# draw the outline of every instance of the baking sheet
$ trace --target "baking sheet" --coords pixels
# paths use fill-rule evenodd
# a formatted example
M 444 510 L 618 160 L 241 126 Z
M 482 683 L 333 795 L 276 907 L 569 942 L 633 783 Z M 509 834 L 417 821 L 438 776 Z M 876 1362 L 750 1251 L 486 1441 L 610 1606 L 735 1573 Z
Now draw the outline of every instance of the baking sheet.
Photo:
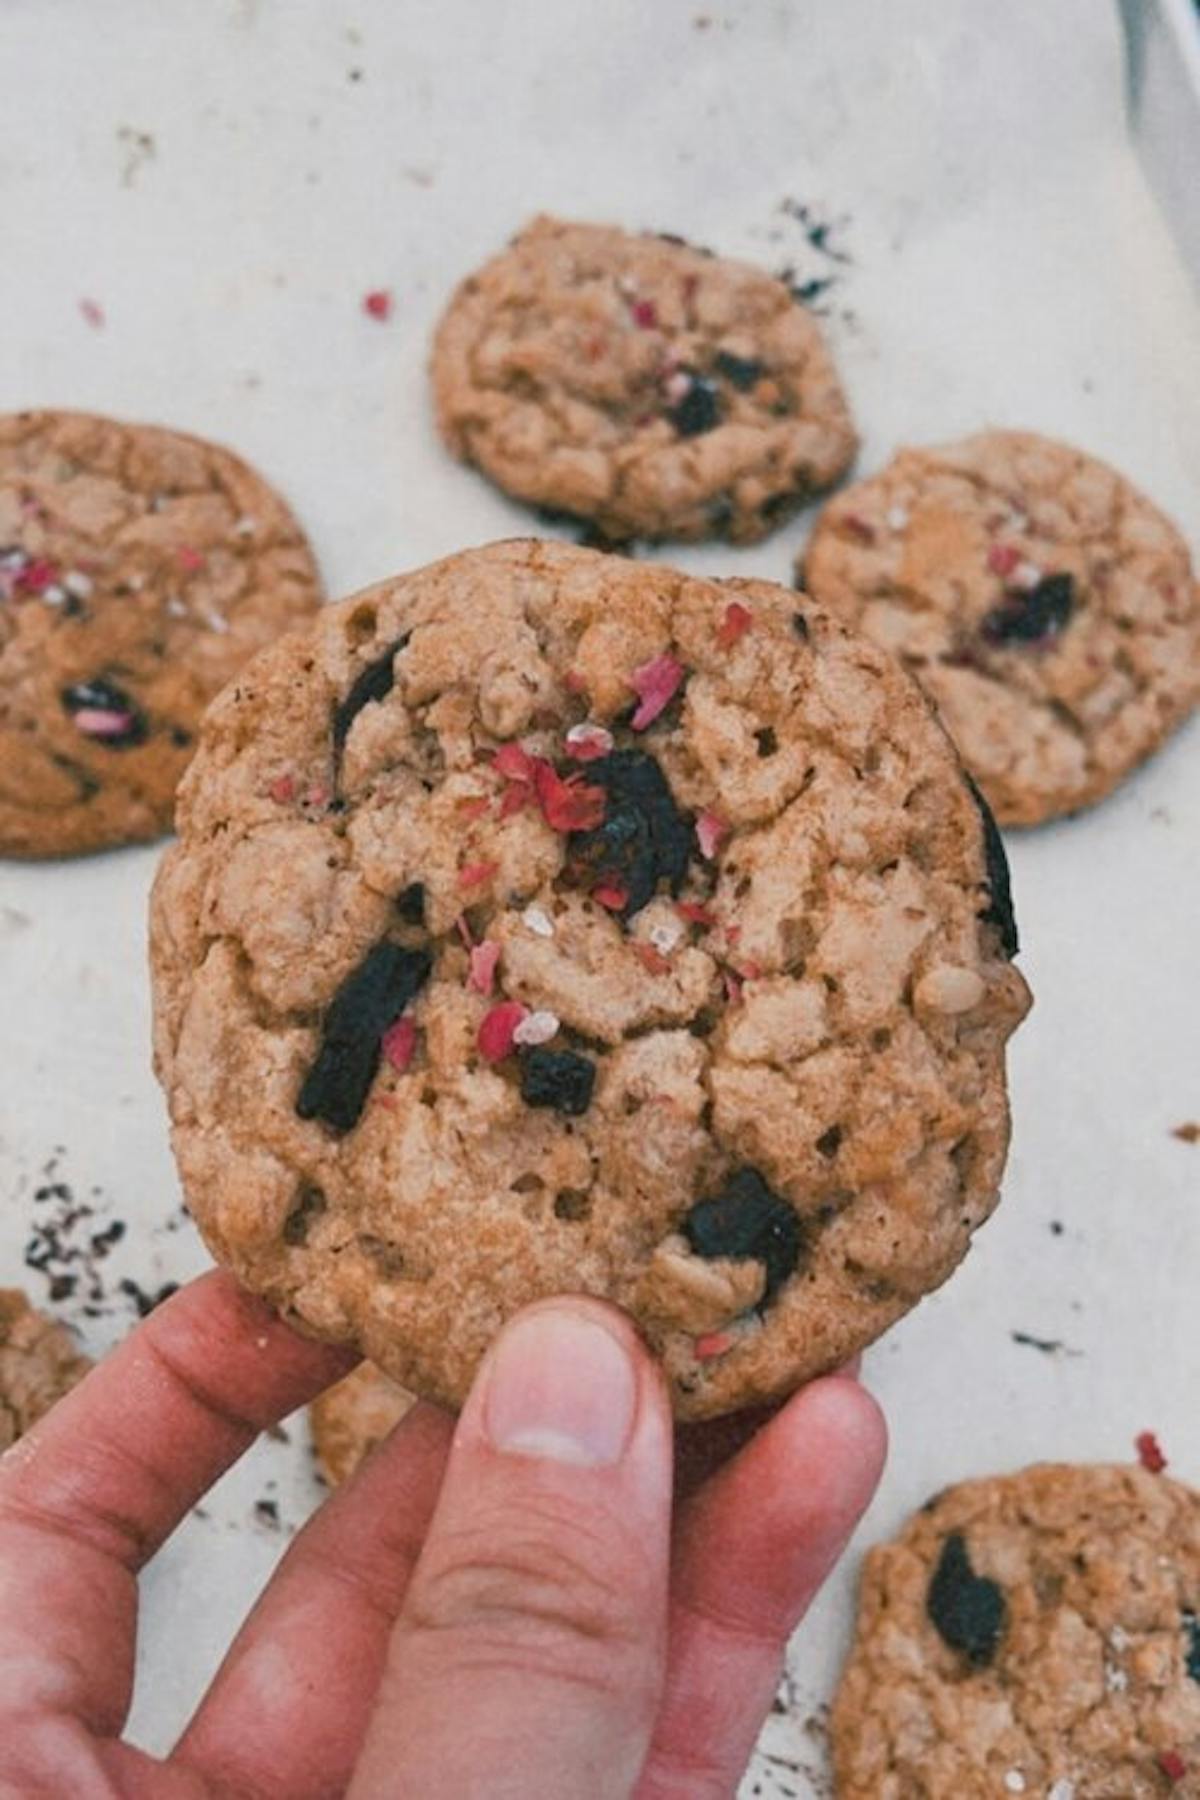
M 1200 529 L 1200 310 L 1125 133 L 1119 22 L 1104 0 L 898 0 L 743 0 L 606 0 L 207 0 L 0 0 L 1 404 L 71 404 L 172 423 L 228 440 L 282 485 L 312 533 L 333 593 L 472 543 L 528 529 L 530 519 L 438 450 L 423 375 L 428 330 L 451 284 L 537 208 L 672 230 L 815 281 L 865 438 L 861 467 L 875 468 L 898 440 L 935 440 L 989 422 L 1058 431 L 1119 462 L 1196 536 Z M 1200 730 L 1195 725 L 1094 815 L 1011 840 L 1026 969 L 1038 1003 L 1011 1056 L 1016 1130 L 1004 1204 L 958 1277 L 868 1356 L 867 1373 L 893 1421 L 893 1461 L 862 1538 L 888 1533 L 926 1494 L 953 1479 L 1046 1456 L 1123 1458 L 1140 1428 L 1155 1427 L 1179 1473 L 1200 1479 L 1195 1420 L 1200 1153 L 1170 1132 L 1200 1114 L 1200 1017 L 1195 926 L 1200 879 Z M 144 1297 L 205 1263 L 179 1205 L 160 1100 L 149 1074 L 143 907 L 157 852 L 141 849 L 56 867 L 0 866 L 0 1276 L 46 1296 L 46 1273 L 78 1277 L 57 1307 L 99 1352 L 125 1331 Z M 318 1498 L 301 1423 L 261 1445 L 188 1522 L 148 1575 L 133 1737 L 166 1747 L 287 1538 Z M 820 1721 L 851 1618 L 851 1557 L 794 1643 L 790 1711 L 772 1719 L 746 1794 L 820 1795 Z M 695 548 L 677 558 L 691 568 L 786 577 L 801 525 L 751 550 Z M 362 295 L 386 287 L 395 299 L 386 324 L 364 314 Z

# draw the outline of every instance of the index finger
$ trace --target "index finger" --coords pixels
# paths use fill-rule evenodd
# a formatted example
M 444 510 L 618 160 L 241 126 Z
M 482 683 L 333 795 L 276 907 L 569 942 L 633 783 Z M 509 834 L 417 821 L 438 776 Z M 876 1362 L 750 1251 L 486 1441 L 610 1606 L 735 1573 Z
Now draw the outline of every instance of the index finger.
M 192 1282 L 153 1314 L 0 1461 L 0 1663 L 14 1672 L 0 1697 L 0 1709 L 70 1708 L 93 1730 L 119 1731 L 129 1702 L 136 1575 L 195 1502 L 267 1426 L 302 1404 L 345 1371 L 353 1359 L 347 1353 L 303 1340 L 223 1271 Z

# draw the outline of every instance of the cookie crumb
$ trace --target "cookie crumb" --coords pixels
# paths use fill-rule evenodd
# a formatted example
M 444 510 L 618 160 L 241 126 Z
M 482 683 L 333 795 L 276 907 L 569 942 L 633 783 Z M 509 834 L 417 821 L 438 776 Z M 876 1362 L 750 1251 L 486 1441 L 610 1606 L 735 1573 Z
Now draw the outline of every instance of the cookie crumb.
M 380 323 L 389 321 L 393 311 L 393 297 L 391 291 L 386 289 L 377 289 L 365 293 L 362 302 L 362 309 L 367 316 Z
M 85 323 L 95 330 L 103 329 L 106 324 L 106 314 L 102 305 L 95 299 L 89 296 L 82 296 L 78 302 L 78 309 Z
M 1135 1437 L 1135 1447 L 1139 1461 L 1144 1469 L 1153 1474 L 1160 1473 L 1168 1467 L 1168 1460 L 1162 1450 L 1156 1435 L 1153 1431 L 1144 1430 Z
M 1192 1121 L 1187 1121 L 1171 1129 L 1171 1135 L 1180 1141 L 1190 1145 L 1200 1142 L 1200 1122 Z

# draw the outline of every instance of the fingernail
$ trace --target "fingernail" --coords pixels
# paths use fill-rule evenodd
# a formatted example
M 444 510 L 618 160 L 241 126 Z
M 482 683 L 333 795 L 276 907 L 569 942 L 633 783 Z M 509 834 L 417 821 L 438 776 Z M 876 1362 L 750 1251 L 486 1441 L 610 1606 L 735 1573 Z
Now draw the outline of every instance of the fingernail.
M 491 1352 L 485 1378 L 483 1425 L 493 1448 L 504 1453 L 585 1466 L 610 1466 L 619 1460 L 631 1434 L 636 1404 L 636 1376 L 626 1349 L 604 1325 L 571 1306 L 544 1307 L 519 1317 L 505 1329 Z

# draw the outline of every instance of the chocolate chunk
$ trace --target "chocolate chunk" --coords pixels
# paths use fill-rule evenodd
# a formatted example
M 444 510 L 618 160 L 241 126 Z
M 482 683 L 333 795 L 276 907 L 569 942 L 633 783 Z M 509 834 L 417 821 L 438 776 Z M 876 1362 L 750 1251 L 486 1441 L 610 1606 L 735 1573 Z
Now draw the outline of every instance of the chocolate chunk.
M 339 752 L 344 744 L 354 720 L 365 705 L 385 699 L 394 686 L 394 658 L 408 641 L 407 634 L 393 643 L 383 654 L 363 669 L 355 679 L 349 691 L 333 710 L 332 737 L 335 752 Z
M 295 1106 L 302 1119 L 318 1119 L 340 1134 L 350 1131 L 359 1118 L 380 1061 L 382 1036 L 426 982 L 432 965 L 430 955 L 385 941 L 373 947 L 361 964 L 346 977 L 332 999 L 323 1023 L 321 1044 L 315 1061 L 303 1083 Z
M 712 534 L 723 537 L 727 534 L 734 520 L 734 507 L 732 497 L 727 493 L 719 493 L 706 504 L 706 518 Z
M 667 409 L 667 416 L 681 436 L 699 435 L 712 429 L 719 421 L 721 414 L 721 399 L 716 385 L 702 376 L 690 372 L 690 384 L 687 391 L 677 403 Z
M 523 1099 L 531 1106 L 550 1107 L 567 1116 L 576 1117 L 586 1112 L 590 1104 L 597 1072 L 595 1064 L 587 1058 L 572 1051 L 557 1051 L 539 1046 L 522 1050 L 520 1057 L 520 1088 Z
M 679 811 L 661 768 L 653 757 L 643 750 L 618 750 L 587 765 L 587 782 L 603 787 L 610 799 L 604 822 L 594 830 L 571 834 L 569 859 L 574 868 L 588 871 L 597 881 L 617 882 L 629 894 L 623 916 L 633 917 L 653 896 L 660 880 L 666 880 L 676 893 L 686 874 L 693 845 L 691 818 Z
M 989 805 L 973 778 L 964 769 L 964 777 L 980 815 L 983 831 L 990 904 L 980 917 L 997 928 L 1005 955 L 1011 959 L 1019 953 L 1019 936 L 1013 901 L 1008 860 L 1001 835 Z
M 1186 1612 L 1183 1615 L 1183 1626 L 1185 1637 L 1184 1655 L 1187 1674 L 1195 1682 L 1200 1683 L 1200 1621 L 1194 1613 Z
M 987 642 L 996 645 L 1015 643 L 1043 644 L 1059 635 L 1068 623 L 1074 607 L 1074 581 L 1070 573 L 1054 573 L 1045 577 L 1028 591 L 1010 593 L 1003 603 L 987 614 L 982 623 L 981 634 Z
M 693 1251 L 704 1258 L 754 1259 L 763 1263 L 767 1277 L 760 1306 L 766 1306 L 799 1265 L 802 1243 L 801 1225 L 791 1205 L 771 1190 L 758 1171 L 748 1166 L 732 1174 L 718 1194 L 694 1203 L 681 1228 Z
M 719 351 L 715 358 L 715 369 L 737 389 L 744 392 L 750 390 L 761 377 L 764 371 L 764 364 L 757 359 L 741 357 L 726 351 Z
M 98 676 L 89 680 L 64 687 L 59 694 L 64 709 L 73 717 L 94 712 L 125 716 L 127 722 L 118 729 L 99 731 L 81 721 L 80 730 L 95 742 L 111 749 L 134 747 L 143 744 L 149 735 L 148 723 L 141 709 L 125 690 L 105 677 Z
M 400 917 L 407 923 L 420 926 L 424 921 L 424 914 L 426 891 L 423 883 L 415 882 L 404 889 L 397 897 L 395 904 Z
M 806 617 L 800 612 L 794 612 L 792 616 L 792 628 L 796 636 L 802 641 L 808 641 L 810 636 L 810 629 Z
M 927 1592 L 926 1605 L 929 1618 L 944 1641 L 976 1667 L 988 1666 L 994 1659 L 1005 1625 L 1007 1607 L 1002 1591 L 995 1582 L 972 1571 L 964 1535 L 956 1532 L 946 1537 Z

